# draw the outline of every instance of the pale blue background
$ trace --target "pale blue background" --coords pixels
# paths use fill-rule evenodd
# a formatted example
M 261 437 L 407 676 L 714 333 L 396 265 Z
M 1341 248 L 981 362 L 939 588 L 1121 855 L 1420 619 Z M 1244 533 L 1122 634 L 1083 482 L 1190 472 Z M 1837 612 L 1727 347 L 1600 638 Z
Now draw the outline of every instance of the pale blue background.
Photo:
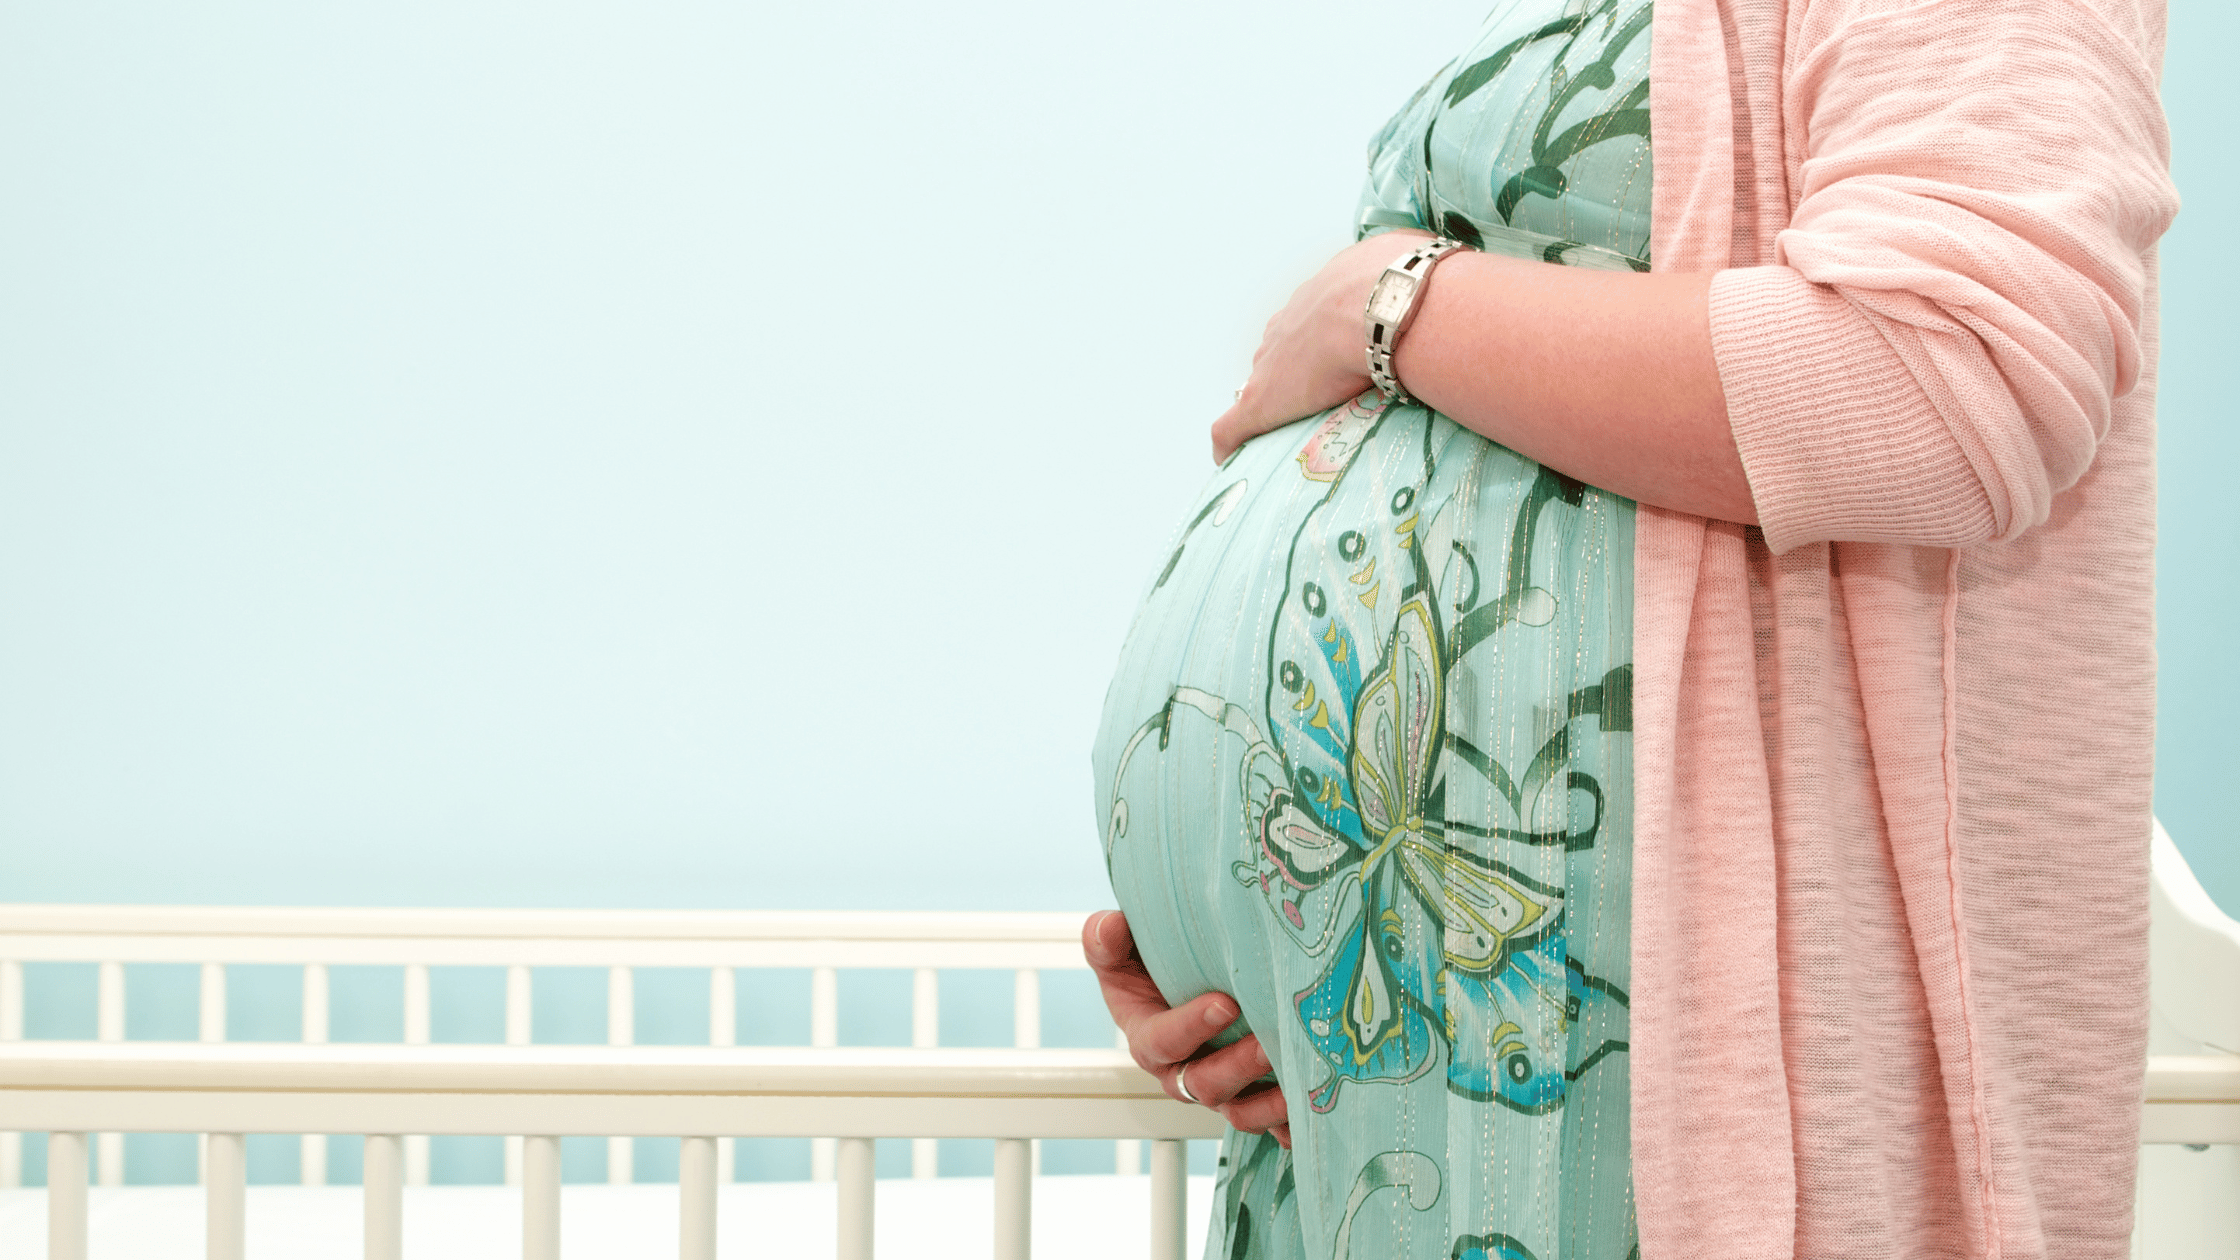
M 857 4 L 159 3 L 0 0 L 0 900 L 52 901 L 1061 909 L 1105 901 L 1089 800 L 1087 747 L 1107 674 L 1139 588 L 1208 467 L 1205 426 L 1243 372 L 1263 316 L 1345 240 L 1367 136 L 1482 16 L 1476 3 Z M 2235 675 L 2224 656 L 2240 606 L 2230 226 L 2240 214 L 2226 84 L 2240 19 L 2217 0 L 2176 0 L 2166 89 L 2187 207 L 2165 250 L 2159 811 L 2214 894 L 2240 906 Z M 69 1036 L 88 1008 L 83 977 L 40 971 L 33 1032 Z M 596 1024 L 594 987 L 569 1006 L 559 988 L 552 1035 Z M 286 1022 L 284 984 L 238 1017 Z M 378 1038 L 388 999 L 371 990 L 354 1009 Z M 150 975 L 151 1016 L 184 991 Z M 1006 1019 L 996 991 L 959 1007 Z

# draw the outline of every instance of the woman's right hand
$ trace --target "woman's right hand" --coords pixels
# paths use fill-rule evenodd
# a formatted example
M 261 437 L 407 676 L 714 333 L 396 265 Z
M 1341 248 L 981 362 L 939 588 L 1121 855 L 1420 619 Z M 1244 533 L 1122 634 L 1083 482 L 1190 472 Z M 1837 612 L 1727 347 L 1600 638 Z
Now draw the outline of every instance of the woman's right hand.
M 1235 1000 L 1221 993 L 1205 993 L 1178 1007 L 1170 1007 L 1143 965 L 1122 912 L 1102 911 L 1089 917 L 1083 928 L 1083 948 L 1113 1019 L 1125 1035 L 1130 1053 L 1141 1068 L 1159 1080 L 1169 1096 L 1179 1101 L 1194 1101 L 1221 1114 L 1230 1126 L 1242 1132 L 1271 1134 L 1286 1149 L 1291 1145 L 1286 1101 L 1279 1086 L 1264 1080 L 1272 1068 L 1256 1034 L 1228 1046 L 1205 1052 L 1205 1043 L 1239 1017 Z M 1178 1085 L 1185 1072 L 1191 1098 L 1185 1098 Z

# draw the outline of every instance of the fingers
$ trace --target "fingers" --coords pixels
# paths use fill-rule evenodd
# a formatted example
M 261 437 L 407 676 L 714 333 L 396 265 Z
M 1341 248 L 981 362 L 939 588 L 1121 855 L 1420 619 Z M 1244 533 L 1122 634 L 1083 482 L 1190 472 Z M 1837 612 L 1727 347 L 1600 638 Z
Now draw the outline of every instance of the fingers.
M 1098 980 L 1100 991 L 1117 1026 L 1126 1034 L 1131 1052 L 1141 1067 L 1164 1078 L 1172 1075 L 1166 1069 L 1195 1055 L 1209 1038 L 1236 1020 L 1239 1011 L 1233 999 L 1218 993 L 1203 994 L 1179 1007 L 1170 1008 L 1136 952 L 1123 914 L 1114 910 L 1092 916 L 1083 926 L 1084 954 Z
M 1094 969 L 1127 961 L 1135 955 L 1132 936 L 1123 913 L 1116 910 L 1106 910 L 1091 914 L 1083 924 L 1083 953 Z
M 1241 398 L 1214 420 L 1211 430 L 1211 436 L 1214 460 L 1218 465 L 1226 460 L 1251 434 L 1241 416 L 1245 404 Z
M 1206 1042 L 1239 1017 L 1234 1000 L 1220 993 L 1205 993 L 1178 1007 L 1169 1007 L 1141 962 L 1123 913 L 1107 910 L 1089 917 L 1083 924 L 1083 949 L 1115 1021 L 1127 1035 L 1130 1050 L 1140 1066 L 1160 1079 L 1170 1096 L 1184 1102 L 1178 1087 L 1180 1071 L 1187 1070 L 1189 1087 L 1197 1102 L 1219 1112 L 1239 1131 L 1270 1132 L 1288 1149 L 1290 1143 L 1287 1103 L 1280 1089 L 1264 1080 L 1272 1066 L 1257 1035 L 1200 1056 Z
M 1187 1063 L 1189 1089 L 1203 1104 L 1218 1110 L 1256 1088 L 1272 1068 L 1257 1036 L 1253 1035 Z
M 1216 1109 L 1230 1126 L 1242 1132 L 1257 1133 L 1263 1132 L 1276 1133 L 1279 1142 L 1288 1147 L 1289 1135 L 1287 1104 L 1281 1089 L 1270 1084 L 1245 1094 L 1227 1105 Z
M 1235 1001 L 1220 993 L 1207 993 L 1177 1007 L 1138 1018 L 1131 1024 L 1122 1024 L 1137 1063 L 1156 1075 L 1167 1076 L 1166 1068 L 1194 1057 L 1210 1038 L 1236 1020 L 1238 1013 Z M 1200 1083 L 1199 1068 L 1192 1066 L 1191 1088 L 1201 1100 L 1208 1097 Z
M 1141 1021 L 1168 1010 L 1168 1005 L 1138 958 L 1124 915 L 1117 911 L 1106 911 L 1090 917 L 1083 926 L 1083 953 L 1097 978 L 1100 991 L 1116 1024 L 1125 1032 Z

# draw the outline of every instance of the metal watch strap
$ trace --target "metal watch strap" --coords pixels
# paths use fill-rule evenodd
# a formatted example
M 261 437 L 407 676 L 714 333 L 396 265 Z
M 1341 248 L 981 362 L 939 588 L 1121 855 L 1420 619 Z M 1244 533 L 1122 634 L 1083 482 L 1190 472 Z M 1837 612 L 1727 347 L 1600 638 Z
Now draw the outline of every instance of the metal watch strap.
M 1365 308 L 1366 357 L 1371 380 L 1390 403 L 1401 404 L 1413 402 L 1393 372 L 1392 357 L 1398 339 L 1412 321 L 1428 275 L 1440 258 L 1462 247 L 1459 242 L 1442 237 L 1431 240 L 1388 266 L 1378 279 Z M 1401 304 L 1394 310 L 1395 298 Z

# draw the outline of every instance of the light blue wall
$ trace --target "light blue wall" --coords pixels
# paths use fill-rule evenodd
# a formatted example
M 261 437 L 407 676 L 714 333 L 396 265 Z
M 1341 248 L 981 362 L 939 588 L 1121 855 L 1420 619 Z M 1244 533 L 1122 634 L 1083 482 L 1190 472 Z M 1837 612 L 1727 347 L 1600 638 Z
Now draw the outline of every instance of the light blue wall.
M 1104 901 L 1088 798 L 1086 743 L 1137 589 L 1206 468 L 1204 427 L 1247 363 L 1261 314 L 1344 239 L 1365 137 L 1477 20 L 1473 5 L 1383 5 L 1365 57 L 1360 5 L 1040 4 L 810 6 L 214 3 L 172 7 L 30 0 L 0 8 L 0 849 L 0 899 L 53 901 L 1082 908 Z M 2240 537 L 2228 484 L 2240 458 L 2231 388 L 2240 270 L 2225 239 L 2240 215 L 2225 79 L 2240 20 L 2215 0 L 2178 0 L 2167 80 L 2186 210 L 2165 248 L 2160 810 L 2215 896 L 2240 906 L 2239 683 L 2222 658 L 2240 608 Z
M 2230 108 L 2231 54 L 2240 47 L 2240 9 L 2217 0 L 2177 0 L 2173 5 L 2163 91 L 2174 143 L 2173 169 L 2186 205 L 2163 247 L 2163 356 L 2159 438 L 2158 646 L 2160 671 L 2156 796 L 2157 811 L 2209 891 L 2229 910 L 2240 909 L 2240 707 L 2240 673 L 2230 660 L 2240 635 L 2240 521 L 2233 487 L 2240 478 L 2240 401 L 2236 401 L 2235 370 L 2240 338 L 2234 295 L 2240 295 L 2240 259 L 2230 244 L 2233 224 L 2240 223 L 2240 154 Z

